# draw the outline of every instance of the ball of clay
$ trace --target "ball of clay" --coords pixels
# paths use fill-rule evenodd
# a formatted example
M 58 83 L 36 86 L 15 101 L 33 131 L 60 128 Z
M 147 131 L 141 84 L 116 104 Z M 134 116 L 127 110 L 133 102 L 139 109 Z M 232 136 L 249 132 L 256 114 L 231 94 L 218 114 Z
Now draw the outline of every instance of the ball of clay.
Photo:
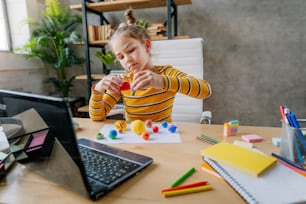
M 131 130 L 135 133 L 139 135 L 143 132 L 145 131 L 145 123 L 143 121 L 139 120 L 136 120 L 132 122 L 131 125 Z
M 177 126 L 175 125 L 171 125 L 168 127 L 168 131 L 172 133 L 175 133 L 177 129 Z
M 108 134 L 108 136 L 112 139 L 116 139 L 117 135 L 117 131 L 115 130 L 110 130 Z
M 125 121 L 121 120 L 120 121 L 116 121 L 114 124 L 114 128 L 119 132 L 121 133 L 126 131 L 127 127 L 127 125 Z
M 145 124 L 147 128 L 151 128 L 153 123 L 152 120 L 149 119 L 145 121 Z
M 148 140 L 150 137 L 150 133 L 146 131 L 144 131 L 141 135 L 144 140 Z
M 157 126 L 153 126 L 152 130 L 153 130 L 154 133 L 157 133 L 159 131 L 159 127 Z

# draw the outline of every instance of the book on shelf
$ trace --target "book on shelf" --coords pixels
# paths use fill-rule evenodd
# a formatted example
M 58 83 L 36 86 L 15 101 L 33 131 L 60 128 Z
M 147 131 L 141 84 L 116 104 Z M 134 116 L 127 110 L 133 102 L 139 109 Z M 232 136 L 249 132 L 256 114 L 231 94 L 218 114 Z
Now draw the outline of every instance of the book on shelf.
M 89 25 L 87 26 L 88 30 L 88 41 L 91 42 L 105 40 L 107 40 L 109 33 L 111 29 L 111 25 L 109 24 L 105 24 L 107 25 Z

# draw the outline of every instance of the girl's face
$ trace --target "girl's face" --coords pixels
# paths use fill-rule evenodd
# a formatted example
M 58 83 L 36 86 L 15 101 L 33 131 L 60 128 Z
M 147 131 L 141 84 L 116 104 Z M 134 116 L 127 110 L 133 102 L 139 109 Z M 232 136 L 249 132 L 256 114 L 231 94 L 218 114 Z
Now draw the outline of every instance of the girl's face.
M 112 45 L 113 51 L 116 57 L 125 70 L 136 73 L 137 72 L 143 70 L 152 68 L 151 67 L 151 61 L 150 56 L 151 42 L 148 38 L 143 43 L 140 41 L 133 38 L 122 35 L 120 35 L 113 41 Z

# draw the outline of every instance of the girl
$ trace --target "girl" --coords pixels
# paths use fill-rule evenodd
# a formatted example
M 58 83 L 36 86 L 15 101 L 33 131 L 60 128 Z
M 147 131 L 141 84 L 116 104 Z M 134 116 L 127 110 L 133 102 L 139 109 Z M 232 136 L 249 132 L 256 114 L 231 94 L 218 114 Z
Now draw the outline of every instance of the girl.
M 172 122 L 171 116 L 174 99 L 177 92 L 199 99 L 208 98 L 211 94 L 211 88 L 207 81 L 190 76 L 174 68 L 170 65 L 166 66 L 156 66 L 152 64 L 150 53 L 151 47 L 151 41 L 147 33 L 145 28 L 135 25 L 125 25 L 118 28 L 112 36 L 109 42 L 110 48 L 122 66 L 128 73 L 117 76 L 107 75 L 95 85 L 92 88 L 92 94 L 89 103 L 89 112 L 91 120 L 104 120 L 109 112 L 122 97 L 124 104 L 125 112 L 125 116 L 128 121 L 132 121 L 138 119 L 144 121 L 148 119 L 157 122 L 165 121 Z M 130 89 L 124 90 L 121 88 L 125 81 L 130 82 Z

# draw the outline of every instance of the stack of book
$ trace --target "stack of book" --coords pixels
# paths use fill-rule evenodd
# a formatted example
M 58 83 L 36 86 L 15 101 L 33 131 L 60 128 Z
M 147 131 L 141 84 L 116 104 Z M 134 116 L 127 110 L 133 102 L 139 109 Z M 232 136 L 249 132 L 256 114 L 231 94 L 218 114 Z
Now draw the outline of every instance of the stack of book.
M 88 38 L 89 42 L 99 41 L 103 40 L 107 40 L 108 37 L 111 30 L 111 25 L 109 24 L 105 25 L 88 25 Z
M 163 24 L 159 23 L 155 23 L 151 25 L 152 26 L 147 27 L 147 31 L 151 39 L 154 40 L 161 38 L 163 38 L 166 34 L 167 31 L 165 26 Z

